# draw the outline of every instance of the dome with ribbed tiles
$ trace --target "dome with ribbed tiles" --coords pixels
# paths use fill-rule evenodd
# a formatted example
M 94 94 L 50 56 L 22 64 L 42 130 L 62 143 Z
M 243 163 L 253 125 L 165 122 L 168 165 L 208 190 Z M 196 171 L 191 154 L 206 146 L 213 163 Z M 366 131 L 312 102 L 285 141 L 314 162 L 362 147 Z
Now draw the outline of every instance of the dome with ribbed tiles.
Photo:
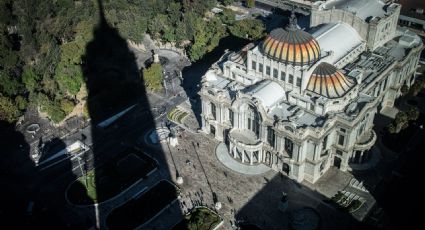
M 286 29 L 278 28 L 272 31 L 266 38 L 263 42 L 260 47 L 263 53 L 274 60 L 288 64 L 301 66 L 314 64 L 320 57 L 320 48 L 318 43 L 312 35 L 300 29 L 296 23 L 296 19 L 293 13 L 290 20 L 290 23 Z
M 242 48 L 239 52 L 233 53 L 229 56 L 229 60 L 230 60 L 241 65 L 246 65 L 247 55 L 248 50 L 249 50 L 255 45 L 252 43 L 250 43 L 248 44 Z
M 308 90 L 328 98 L 338 98 L 343 96 L 356 84 L 354 79 L 347 77 L 342 73 L 334 66 L 328 63 L 322 61 L 315 69 L 311 75 L 307 85 L 307 90 Z

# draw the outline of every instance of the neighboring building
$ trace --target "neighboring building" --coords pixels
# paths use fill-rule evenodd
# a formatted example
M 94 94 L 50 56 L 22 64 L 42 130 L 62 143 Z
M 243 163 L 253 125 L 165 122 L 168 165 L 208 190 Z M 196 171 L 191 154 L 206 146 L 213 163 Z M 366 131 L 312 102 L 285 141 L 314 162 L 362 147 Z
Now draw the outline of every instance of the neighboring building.
M 415 29 L 415 31 L 419 33 L 420 35 L 425 36 L 425 1 L 423 0 L 400 0 L 398 1 L 402 6 L 401 11 L 399 19 L 399 24 L 402 25 Z
M 416 69 L 423 44 L 417 35 L 405 29 L 396 28 L 401 5 L 392 3 L 386 4 L 378 0 L 336 0 L 312 4 L 311 25 L 315 26 L 306 32 L 297 26 L 295 15 L 291 16 L 290 23 L 285 29 L 279 28 L 274 30 L 262 41 L 257 44 L 249 44 L 238 52 L 228 52 L 206 72 L 203 78 L 200 94 L 202 102 L 202 130 L 220 140 L 225 142 L 231 156 L 243 163 L 250 164 L 265 164 L 299 181 L 315 182 L 333 165 L 344 171 L 365 169 L 371 166 L 371 160 L 378 157 L 373 147 L 377 137 L 373 129 L 373 120 L 376 113 L 392 107 L 395 99 L 401 95 L 400 89 L 404 84 L 409 86 L 414 82 Z
M 285 10 L 293 10 L 297 13 L 305 14 L 309 14 L 312 5 L 313 3 L 319 0 L 256 0 L 257 3 L 261 3 L 265 4 L 269 6 L 276 7 Z M 328 1 L 326 0 L 321 0 L 324 1 Z M 292 8 L 296 7 L 295 8 L 295 9 Z

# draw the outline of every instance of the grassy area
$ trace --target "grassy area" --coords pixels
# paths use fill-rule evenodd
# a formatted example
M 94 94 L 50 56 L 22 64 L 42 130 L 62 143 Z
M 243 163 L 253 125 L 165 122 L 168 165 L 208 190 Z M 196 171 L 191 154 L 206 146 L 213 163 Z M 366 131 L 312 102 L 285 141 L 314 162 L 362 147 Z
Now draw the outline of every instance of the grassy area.
M 150 67 L 143 70 L 143 78 L 145 86 L 152 91 L 157 92 L 161 91 L 163 87 L 162 84 L 163 76 L 161 64 L 157 63 L 153 63 Z
M 184 120 L 188 115 L 188 113 L 184 111 L 182 111 L 177 108 L 173 108 L 167 115 L 167 118 L 172 121 L 182 124 Z
M 95 202 L 97 202 L 97 196 L 95 178 L 95 172 L 93 169 L 86 174 L 86 177 L 79 177 L 77 181 L 83 185 L 84 185 L 87 190 L 87 196 Z
M 344 194 L 340 191 L 338 191 L 338 193 L 334 195 L 331 199 L 338 208 L 343 209 L 351 213 L 356 211 L 365 203 L 359 200 L 350 200 L 349 197 Z
M 139 151 L 132 149 L 128 149 L 117 156 L 108 163 L 93 170 L 88 171 L 85 177 L 80 177 L 72 183 L 67 191 L 68 198 L 72 203 L 77 204 L 84 205 L 102 202 L 115 196 L 133 184 L 138 180 L 144 177 L 157 166 L 155 161 Z
M 180 229 L 195 230 L 211 230 L 218 226 L 222 220 L 221 219 L 219 215 L 210 210 L 206 208 L 200 207 L 201 208 L 197 208 L 187 215 L 185 216 L 184 220 L 177 225 L 172 229 L 176 230 Z

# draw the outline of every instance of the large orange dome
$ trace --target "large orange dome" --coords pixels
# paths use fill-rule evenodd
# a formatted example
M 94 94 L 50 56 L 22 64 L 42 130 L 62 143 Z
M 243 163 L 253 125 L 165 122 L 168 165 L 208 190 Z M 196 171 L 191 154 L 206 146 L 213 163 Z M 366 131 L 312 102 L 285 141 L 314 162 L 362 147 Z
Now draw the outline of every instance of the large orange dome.
M 310 65 L 316 62 L 320 57 L 320 48 L 318 43 L 312 35 L 298 28 L 296 17 L 293 11 L 292 13 L 289 24 L 285 31 L 283 28 L 274 29 L 266 38 L 260 47 L 263 53 L 269 57 L 277 61 L 286 63 L 287 64 L 303 66 L 304 65 Z
M 316 62 L 320 57 L 320 48 L 318 42 L 314 38 L 314 37 L 306 32 L 299 29 L 289 29 L 285 30 L 281 28 L 279 28 L 272 31 L 267 37 L 264 41 L 261 46 L 261 51 L 269 57 L 277 61 L 283 62 L 289 64 L 302 66 L 303 65 L 310 65 Z

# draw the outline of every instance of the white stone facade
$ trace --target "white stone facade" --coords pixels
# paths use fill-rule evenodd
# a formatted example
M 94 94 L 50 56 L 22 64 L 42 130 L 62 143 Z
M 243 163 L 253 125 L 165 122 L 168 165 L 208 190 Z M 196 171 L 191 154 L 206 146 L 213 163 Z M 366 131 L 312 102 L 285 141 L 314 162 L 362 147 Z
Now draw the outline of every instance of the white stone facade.
M 400 88 L 405 84 L 409 86 L 414 83 L 414 75 L 423 46 L 418 36 L 408 30 L 396 27 L 400 6 L 396 4 L 385 5 L 385 9 L 390 13 L 383 18 L 376 18 L 366 21 L 352 13 L 332 8 L 328 11 L 320 2 L 313 6 L 311 20 L 315 27 L 308 30 L 321 48 L 320 59 L 314 63 L 295 65 L 276 60 L 263 52 L 260 44 L 250 44 L 237 53 L 228 52 L 217 62 L 213 65 L 203 77 L 200 94 L 202 102 L 202 130 L 227 144 L 231 156 L 246 164 L 265 164 L 276 170 L 281 172 L 298 181 L 307 181 L 314 184 L 332 165 L 342 170 L 352 170 L 368 163 L 373 154 L 370 150 L 376 140 L 376 135 L 372 128 L 375 114 L 385 107 L 392 107 L 395 99 L 401 95 Z M 331 97 L 329 93 L 340 85 L 336 83 L 345 77 L 351 79 L 353 83 L 337 97 Z M 321 91 L 313 90 L 310 84 L 323 84 L 315 82 L 311 83 L 311 78 L 315 75 L 327 84 L 325 90 L 319 87 Z M 336 80 L 327 75 L 321 75 L 319 70 L 321 66 L 330 71 L 332 66 L 339 70 L 334 76 L 342 76 Z

